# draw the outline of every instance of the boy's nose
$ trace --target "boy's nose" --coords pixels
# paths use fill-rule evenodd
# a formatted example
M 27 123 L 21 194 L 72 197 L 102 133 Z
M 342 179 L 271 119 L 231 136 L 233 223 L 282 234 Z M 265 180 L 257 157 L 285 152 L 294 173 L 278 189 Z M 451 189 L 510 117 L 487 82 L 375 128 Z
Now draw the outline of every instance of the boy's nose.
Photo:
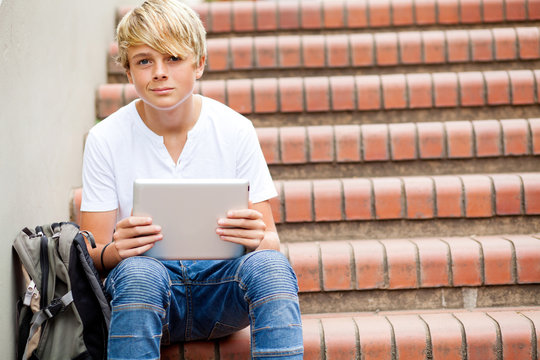
M 166 67 L 162 64 L 157 63 L 154 69 L 154 74 L 153 76 L 154 80 L 159 80 L 166 79 L 167 77 Z

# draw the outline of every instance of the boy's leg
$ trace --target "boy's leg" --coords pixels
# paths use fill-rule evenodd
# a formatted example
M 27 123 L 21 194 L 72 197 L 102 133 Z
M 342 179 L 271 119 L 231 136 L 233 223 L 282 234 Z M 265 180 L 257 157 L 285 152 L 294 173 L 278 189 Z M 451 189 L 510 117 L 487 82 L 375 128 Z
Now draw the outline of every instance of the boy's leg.
M 286 258 L 278 251 L 257 251 L 234 260 L 184 262 L 186 274 L 184 293 L 187 297 L 185 301 L 188 305 L 186 327 L 182 327 L 181 332 L 171 329 L 171 336 L 173 341 L 212 339 L 230 334 L 246 326 L 251 325 L 251 348 L 253 358 L 275 359 L 302 359 L 303 347 L 301 320 L 298 299 L 298 289 L 296 277 Z M 175 290 L 173 285 L 173 299 Z

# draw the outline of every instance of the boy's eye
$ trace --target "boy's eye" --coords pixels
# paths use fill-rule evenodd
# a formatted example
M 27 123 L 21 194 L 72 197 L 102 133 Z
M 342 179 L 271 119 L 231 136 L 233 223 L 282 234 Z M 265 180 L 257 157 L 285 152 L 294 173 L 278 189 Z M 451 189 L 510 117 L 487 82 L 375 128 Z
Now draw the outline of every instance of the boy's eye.
M 146 65 L 150 62 L 149 61 L 148 59 L 143 59 L 137 62 L 139 65 Z
M 179 57 L 175 56 L 171 56 L 170 59 L 172 61 L 177 62 L 175 61 L 179 61 L 182 59 Z

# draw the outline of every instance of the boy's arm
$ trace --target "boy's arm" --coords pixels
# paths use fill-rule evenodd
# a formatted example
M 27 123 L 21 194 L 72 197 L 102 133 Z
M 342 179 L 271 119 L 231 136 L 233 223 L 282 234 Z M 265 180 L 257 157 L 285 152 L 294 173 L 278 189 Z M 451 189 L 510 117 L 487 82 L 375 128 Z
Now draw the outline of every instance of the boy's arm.
M 260 250 L 267 249 L 280 250 L 280 243 L 272 213 L 269 200 L 253 204 L 250 203 L 249 209 L 230 211 L 227 218 L 218 220 L 218 227 L 216 231 L 220 236 L 222 240 L 243 244 L 249 250 Z

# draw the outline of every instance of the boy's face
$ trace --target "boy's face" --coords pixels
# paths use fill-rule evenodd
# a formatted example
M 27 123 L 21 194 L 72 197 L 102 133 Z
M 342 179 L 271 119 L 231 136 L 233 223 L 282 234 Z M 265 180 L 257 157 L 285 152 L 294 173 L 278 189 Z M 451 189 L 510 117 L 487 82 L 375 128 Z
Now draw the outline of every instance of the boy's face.
M 181 59 L 174 56 L 162 54 L 147 45 L 137 45 L 128 49 L 129 69 L 126 73 L 130 83 L 134 84 L 137 93 L 145 103 L 150 105 L 158 109 L 165 110 L 171 109 L 181 104 L 191 96 L 195 85 L 195 81 L 202 76 L 204 68 L 204 58 L 199 65 L 194 63 L 194 56 L 190 54 L 187 58 Z

